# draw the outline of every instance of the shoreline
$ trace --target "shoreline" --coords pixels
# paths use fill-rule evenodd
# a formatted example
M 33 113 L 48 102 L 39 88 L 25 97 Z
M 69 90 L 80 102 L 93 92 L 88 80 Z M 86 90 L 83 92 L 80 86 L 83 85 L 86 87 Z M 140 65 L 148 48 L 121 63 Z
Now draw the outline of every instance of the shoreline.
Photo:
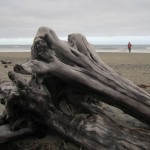
M 0 53 L 18 53 L 16 52 L 21 53 L 30 53 L 31 51 L 32 50 L 26 51 L 27 50 L 21 51 L 17 50 L 19 51 L 0 51 Z M 95 51 L 98 53 L 124 53 L 122 54 L 126 53 L 130 53 L 129 52 L 117 51 Z M 137 52 L 133 51 L 129 54 L 133 54 L 131 53 L 136 54 L 150 54 L 150 52 L 139 52 L 135 51 Z
M 129 53 L 129 51 L 127 50 L 96 50 L 97 53 Z M 26 52 L 31 52 L 31 50 L 0 50 L 0 53 L 7 53 L 12 52 L 10 53 L 21 52 L 19 53 Z M 131 50 L 131 53 L 135 53 L 146 54 L 144 53 L 149 54 L 150 54 L 150 51 L 148 51 L 142 50 L 144 51 Z

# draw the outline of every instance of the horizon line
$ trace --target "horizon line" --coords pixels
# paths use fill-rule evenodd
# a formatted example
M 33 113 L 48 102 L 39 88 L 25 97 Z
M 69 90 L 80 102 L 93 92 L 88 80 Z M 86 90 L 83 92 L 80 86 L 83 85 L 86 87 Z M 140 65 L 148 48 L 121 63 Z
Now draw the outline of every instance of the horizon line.
M 96 45 L 96 44 L 100 45 L 104 44 L 105 45 L 117 45 L 115 44 L 119 45 L 128 44 L 126 43 L 130 42 L 135 45 L 149 45 L 150 43 L 150 36 L 86 36 L 87 40 L 92 44 Z M 0 38 L 0 45 L 31 45 L 33 41 L 34 38 L 30 37 L 22 38 L 24 37 L 20 37 L 18 38 Z M 63 36 L 59 37 L 61 40 L 65 40 L 67 41 L 68 36 Z

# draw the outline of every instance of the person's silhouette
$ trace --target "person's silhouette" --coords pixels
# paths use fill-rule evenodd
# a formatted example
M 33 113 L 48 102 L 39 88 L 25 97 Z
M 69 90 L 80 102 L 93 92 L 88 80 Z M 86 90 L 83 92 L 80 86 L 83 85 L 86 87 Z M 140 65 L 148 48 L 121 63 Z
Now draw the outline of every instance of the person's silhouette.
M 131 52 L 131 48 L 132 46 L 130 42 L 129 41 L 128 46 L 129 54 Z

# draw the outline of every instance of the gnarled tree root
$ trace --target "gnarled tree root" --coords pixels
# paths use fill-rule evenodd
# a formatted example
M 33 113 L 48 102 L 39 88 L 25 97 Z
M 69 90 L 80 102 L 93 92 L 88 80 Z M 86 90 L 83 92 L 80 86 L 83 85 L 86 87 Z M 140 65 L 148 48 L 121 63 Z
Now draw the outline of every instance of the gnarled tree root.
M 43 27 L 38 30 L 32 48 L 32 60 L 21 65 L 17 64 L 14 68 L 14 71 L 18 73 L 27 74 L 31 74 L 31 81 L 26 81 L 17 74 L 13 72 L 9 72 L 8 75 L 12 82 L 11 84 L 4 84 L 0 86 L 0 100 L 5 105 L 5 109 L 0 121 L 1 123 L 0 130 L 3 131 L 0 135 L 0 143 L 4 143 L 11 140 L 24 135 L 36 133 L 43 136 L 49 129 L 55 129 L 56 131 L 70 140 L 90 150 L 109 149 L 137 149 L 141 150 L 150 148 L 150 134 L 143 131 L 129 129 L 124 127 L 120 127 L 115 123 L 98 107 L 87 101 L 88 95 L 99 97 L 99 100 L 119 108 L 130 115 L 150 125 L 150 95 L 130 81 L 122 77 L 100 60 L 96 53 L 83 35 L 79 34 L 72 34 L 68 36 L 68 42 L 61 41 L 57 36 L 54 31 L 45 27 Z M 74 108 L 76 114 L 83 113 L 84 117 L 78 117 L 74 114 L 68 115 L 59 108 L 59 103 L 65 99 L 70 103 L 71 108 Z

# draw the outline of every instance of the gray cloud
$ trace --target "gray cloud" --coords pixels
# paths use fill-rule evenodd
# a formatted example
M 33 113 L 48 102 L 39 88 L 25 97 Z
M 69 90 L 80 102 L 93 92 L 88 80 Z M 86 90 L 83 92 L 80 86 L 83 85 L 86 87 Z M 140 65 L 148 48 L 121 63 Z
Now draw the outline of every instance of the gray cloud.
M 150 1 L 148 0 L 86 0 L 77 0 L 73 1 L 69 0 L 7 0 L 3 1 L 1 0 L 0 3 L 0 38 L 30 37 L 34 36 L 38 27 L 43 26 L 48 26 L 52 28 L 61 36 L 65 36 L 73 32 L 78 32 L 82 33 L 87 36 L 146 36 L 150 35 L 149 25 L 150 23 Z

